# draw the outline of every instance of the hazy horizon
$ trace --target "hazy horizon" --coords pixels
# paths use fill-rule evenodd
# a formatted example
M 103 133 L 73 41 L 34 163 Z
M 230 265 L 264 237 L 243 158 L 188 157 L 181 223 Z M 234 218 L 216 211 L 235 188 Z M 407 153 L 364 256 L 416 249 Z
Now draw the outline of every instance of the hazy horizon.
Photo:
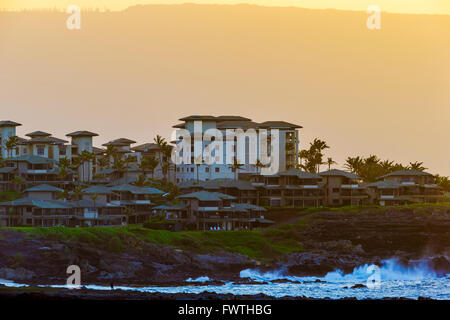
M 366 11 L 367 7 L 371 5 L 378 5 L 384 12 L 395 13 L 434 14 L 450 14 L 450 3 L 446 0 L 378 0 L 375 2 L 371 0 L 75 0 L 3 0 L 0 9 L 6 9 L 15 10 L 35 8 L 67 8 L 67 6 L 74 4 L 84 8 L 98 8 L 119 11 L 135 5 L 158 4 L 183 4 L 187 3 L 206 4 L 248 4 L 264 6 L 281 7 L 295 7 L 315 9 L 328 9 Z
M 382 30 L 372 31 L 366 28 L 367 13 L 361 12 L 246 6 L 218 6 L 198 5 L 148 6 L 119 12 L 83 14 L 81 30 L 69 31 L 64 27 L 68 14 L 44 12 L 0 14 L 0 93 L 2 106 L 0 120 L 12 120 L 24 124 L 17 129 L 19 137 L 36 130 L 46 131 L 61 139 L 71 131 L 88 130 L 101 134 L 93 140 L 96 146 L 115 138 L 126 137 L 142 143 L 151 142 L 158 133 L 169 139 L 172 128 L 181 117 L 192 114 L 241 115 L 257 121 L 282 120 L 302 125 L 300 132 L 301 147 L 305 148 L 316 137 L 325 140 L 332 147 L 325 152 L 339 163 L 333 167 L 341 168 L 347 156 L 375 154 L 383 159 L 393 160 L 406 164 L 410 161 L 423 161 L 429 172 L 450 176 L 448 132 L 450 125 L 450 43 L 449 38 L 450 16 L 382 14 Z

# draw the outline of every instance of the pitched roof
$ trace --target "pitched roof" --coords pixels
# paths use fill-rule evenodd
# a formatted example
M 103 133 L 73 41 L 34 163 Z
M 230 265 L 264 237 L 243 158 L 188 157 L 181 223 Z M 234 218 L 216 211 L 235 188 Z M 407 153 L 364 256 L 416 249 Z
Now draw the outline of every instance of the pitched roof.
M 342 176 L 351 179 L 359 179 L 359 176 L 353 173 L 341 170 L 336 169 L 332 169 L 330 170 L 318 173 L 318 175 L 323 176 Z
M 112 140 L 104 144 L 101 145 L 104 146 L 109 146 L 107 145 L 116 146 L 128 146 L 128 145 L 136 143 L 137 142 L 126 138 L 120 138 L 118 139 Z
M 209 189 L 215 189 L 219 190 L 221 188 L 235 188 L 241 190 L 255 190 L 255 187 L 249 181 L 243 180 L 238 180 L 226 178 L 221 178 L 215 179 L 205 181 L 201 181 L 197 182 L 198 181 L 192 179 L 179 184 L 179 189 L 186 189 L 198 187 L 199 188 L 211 190 Z
M 256 129 L 260 127 L 260 124 L 252 121 L 234 121 L 236 120 L 230 121 L 231 120 L 227 121 L 222 121 L 217 124 L 217 128 L 220 129 L 225 129 L 229 128 L 231 129 L 236 128 L 245 129 L 249 129 L 251 128 Z
M 154 143 L 144 143 L 146 144 L 139 145 L 132 148 L 131 149 L 131 150 L 136 151 L 142 152 L 146 152 L 150 150 L 158 150 L 160 149 L 158 145 Z
M 26 136 L 34 138 L 32 137 L 48 137 L 52 135 L 49 133 L 48 133 L 41 131 L 35 131 L 27 134 L 26 135 Z
M 243 210 L 248 211 L 268 211 L 263 207 L 262 207 L 247 203 L 233 203 L 230 205 L 234 208 Z
M 44 157 L 33 155 L 22 155 L 24 156 L 13 157 L 15 158 L 10 158 L 6 159 L 7 161 L 20 162 L 27 162 L 33 164 L 44 164 L 53 163 L 57 162 L 55 160 Z
M 33 136 L 32 138 L 27 140 L 21 141 L 21 144 L 34 144 L 39 143 L 58 144 L 63 144 L 68 142 L 68 141 L 61 139 L 49 136 Z
M 259 124 L 262 126 L 266 126 L 272 128 L 293 128 L 291 129 L 298 128 L 303 128 L 302 126 L 290 123 L 283 121 L 266 121 Z
M 106 150 L 101 148 L 95 147 L 92 148 L 94 154 L 96 155 L 100 155 L 105 153 L 106 151 Z
M 111 189 L 111 188 L 106 187 L 102 186 L 93 186 L 82 190 L 83 193 L 86 194 L 111 194 L 113 193 Z
M 423 171 L 415 170 L 402 170 L 398 171 L 395 171 L 382 176 L 377 179 L 380 179 L 391 176 L 434 176 L 431 174 Z
M 122 192 L 130 192 L 134 194 L 148 194 L 153 195 L 160 194 L 164 194 L 165 192 L 155 188 L 145 187 L 138 187 L 133 185 L 127 184 L 123 184 L 121 185 L 111 187 L 112 192 L 113 191 Z
M 0 121 L 0 127 L 10 127 L 21 126 L 21 124 L 13 121 L 7 120 L 2 120 L 4 121 Z
M 165 204 L 167 205 L 162 205 L 154 207 L 153 209 L 158 210 L 185 210 L 188 209 L 184 206 L 179 204 L 178 205 L 170 204 Z
M 198 191 L 200 192 L 196 192 L 184 195 L 179 196 L 178 198 L 185 199 L 196 199 L 200 201 L 215 201 L 228 200 L 226 199 L 233 200 L 237 198 L 217 192 L 200 191 Z
M 279 176 L 296 176 L 301 179 L 321 179 L 321 176 L 317 174 L 313 173 L 306 172 L 298 169 L 291 169 L 286 171 L 278 173 Z
M 403 186 L 402 185 L 402 184 L 392 181 L 377 181 L 377 182 L 365 184 L 364 187 L 374 187 L 380 189 L 395 189 Z
M 66 136 L 73 137 L 90 137 L 99 136 L 97 135 L 99 134 L 88 131 L 81 130 L 83 131 L 78 131 L 67 134 L 66 135 Z
M 24 192 L 61 192 L 65 190 L 46 184 L 41 184 L 24 190 Z
M 0 173 L 10 173 L 16 170 L 16 168 L 14 167 L 3 167 L 1 168 L 0 169 Z

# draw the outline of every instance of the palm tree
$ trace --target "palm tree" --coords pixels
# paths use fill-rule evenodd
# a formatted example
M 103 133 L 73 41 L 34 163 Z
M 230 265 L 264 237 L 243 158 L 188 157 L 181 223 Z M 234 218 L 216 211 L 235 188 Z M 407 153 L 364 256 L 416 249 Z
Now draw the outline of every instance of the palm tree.
M 350 171 L 354 173 L 359 173 L 364 163 L 363 159 L 361 157 L 357 156 L 358 157 L 349 157 L 346 159 L 346 163 L 344 165 L 345 168 Z
M 234 156 L 233 160 L 233 164 L 228 166 L 233 170 L 235 179 L 236 181 L 238 178 L 238 170 L 242 168 L 243 166 L 243 164 L 240 164 L 236 158 Z
M 255 166 L 257 173 L 258 174 L 260 173 L 262 168 L 266 168 L 270 165 L 264 164 L 259 160 L 261 159 L 257 159 L 257 160 L 254 166 Z
M 115 147 L 111 145 L 106 146 L 105 155 L 108 160 L 108 164 L 107 166 L 108 168 L 111 167 L 111 158 L 113 158 L 114 159 L 117 153 L 117 151 Z
M 7 148 L 8 157 L 12 157 L 12 150 L 17 146 L 19 142 L 19 138 L 16 136 L 10 136 L 8 140 L 5 142 L 6 150 Z
M 307 150 L 301 150 L 298 155 L 299 157 L 299 166 L 302 167 L 303 167 L 303 161 L 301 160 L 306 159 L 307 159 L 309 155 L 309 151 Z
M 69 191 L 64 189 L 64 190 L 60 192 L 57 194 L 57 198 L 60 199 L 66 200 L 68 199 L 70 195 Z
M 158 159 L 157 159 L 153 156 L 151 157 L 147 157 L 147 164 L 148 169 L 151 173 L 152 174 L 152 178 L 154 178 L 154 172 L 159 163 Z
M 124 161 L 123 161 L 125 172 L 125 183 L 129 182 L 128 181 L 128 173 L 130 166 L 130 165 L 133 161 L 132 157 L 127 157 L 129 156 L 125 157 Z
M 21 190 L 21 187 L 23 182 L 23 178 L 20 176 L 16 176 L 18 175 L 14 176 L 13 183 L 15 187 L 15 191 L 18 192 L 22 191 Z
M 82 169 L 83 181 L 86 181 L 85 167 L 85 163 L 88 163 L 88 168 L 89 172 L 87 173 L 90 173 L 90 165 L 94 157 L 93 153 L 88 152 L 90 151 L 84 150 L 83 150 L 80 156 L 81 163 Z M 87 180 L 91 179 L 90 178 L 90 174 L 89 175 Z
M 428 169 L 423 166 L 423 162 L 419 162 L 415 161 L 417 162 L 410 162 L 409 165 L 410 163 L 409 169 L 412 170 L 424 171 Z
M 82 188 L 81 186 L 77 186 L 73 189 L 72 194 L 73 199 L 77 199 L 76 200 L 78 203 L 81 199 L 83 194 Z
M 164 159 L 167 146 L 167 141 L 159 135 L 157 135 L 155 139 L 154 137 L 154 142 L 158 145 L 159 151 L 159 160 L 161 168 L 161 169 L 163 172 L 163 176 L 164 180 L 166 179 L 164 170 L 163 169 L 164 163 Z
M 119 158 L 120 157 L 115 156 L 114 159 L 114 161 L 112 165 L 112 169 L 113 169 L 118 172 L 121 173 L 125 170 L 125 165 L 124 161 Z
M 130 222 L 130 219 L 132 216 L 134 212 L 132 208 L 128 207 L 125 208 L 125 213 L 127 221 L 127 226 Z
M 105 168 L 110 166 L 110 161 L 108 157 L 106 156 L 102 157 L 101 157 L 97 159 L 97 164 L 100 168 L 101 171 Z
M 326 164 L 328 164 L 328 170 L 331 170 L 331 165 L 336 164 L 338 163 L 335 161 L 330 157 L 328 157 L 327 160 Z
M 59 173 L 58 171 L 58 176 L 62 181 L 67 176 L 69 168 L 70 168 L 71 164 L 69 159 L 65 158 L 61 158 L 58 163 Z
M 329 148 L 325 141 L 323 141 L 317 138 L 315 138 L 311 144 L 310 142 L 310 151 L 313 155 L 313 161 L 316 166 L 317 164 L 317 172 L 320 172 L 320 165 L 323 164 L 323 150 Z

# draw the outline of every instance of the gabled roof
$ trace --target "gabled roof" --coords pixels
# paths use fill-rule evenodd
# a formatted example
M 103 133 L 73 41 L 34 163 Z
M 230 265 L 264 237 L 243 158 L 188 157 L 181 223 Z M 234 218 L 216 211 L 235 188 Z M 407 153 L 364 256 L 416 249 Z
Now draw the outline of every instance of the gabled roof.
M 8 161 L 19 162 L 27 162 L 33 164 L 44 164 L 53 163 L 57 162 L 55 160 L 44 157 L 33 155 L 25 155 L 21 156 L 12 158 L 5 159 Z
M 192 116 L 188 116 L 183 118 L 178 119 L 181 121 L 190 121 L 201 120 L 205 120 L 214 121 L 216 118 L 214 116 L 206 115 L 190 115 Z
M 273 128 L 279 128 L 283 129 L 288 128 L 290 129 L 303 128 L 302 126 L 290 123 L 283 121 L 265 121 L 260 124 L 261 126 Z
M 68 141 L 61 139 L 49 136 L 36 136 L 32 138 L 23 142 L 25 144 L 34 144 L 38 143 L 51 144 L 63 144 L 68 142 Z
M 120 138 L 108 142 L 104 144 L 101 145 L 104 146 L 109 146 L 107 145 L 116 146 L 128 146 L 137 142 L 126 138 Z
M 434 176 L 431 174 L 423 171 L 415 170 L 402 170 L 398 171 L 395 171 L 382 176 L 377 179 L 380 179 L 392 176 Z
M 263 207 L 262 207 L 247 203 L 232 203 L 231 205 L 233 209 L 234 208 L 247 211 L 268 211 Z
M 365 184 L 364 187 L 372 187 L 380 189 L 395 189 L 403 186 L 402 185 L 402 184 L 392 181 L 377 181 L 377 182 Z
M 200 192 L 196 192 L 180 196 L 177 198 L 184 199 L 196 199 L 200 201 L 214 201 L 229 200 L 233 200 L 237 198 L 217 192 L 199 191 Z
M 26 136 L 34 138 L 32 137 L 48 137 L 52 135 L 49 133 L 48 133 L 41 131 L 35 131 L 27 134 L 26 135 Z
M 24 190 L 24 192 L 61 192 L 65 190 L 46 184 L 41 184 Z
M 165 204 L 167 205 L 163 205 L 157 206 L 151 209 L 160 210 L 185 210 L 187 209 L 186 206 L 184 206 L 180 204 L 175 205 L 173 204 Z
M 2 120 L 4 121 L 0 121 L 0 127 L 12 127 L 21 126 L 21 124 L 13 121 L 7 120 Z
M 321 176 L 317 174 L 313 173 L 306 172 L 298 169 L 291 169 L 286 171 L 278 173 L 279 176 L 296 176 L 301 179 L 321 179 Z
M 83 193 L 86 194 L 111 194 L 113 193 L 111 189 L 111 188 L 106 187 L 102 186 L 93 186 L 82 190 Z
M 318 173 L 318 175 L 323 176 L 340 176 L 345 177 L 351 179 L 359 179 L 359 176 L 353 173 L 341 170 L 336 169 L 332 169 L 330 170 Z
M 95 147 L 92 148 L 94 154 L 96 155 L 100 155 L 105 153 L 106 151 L 106 150 L 101 148 Z
M 78 131 L 67 134 L 66 135 L 66 136 L 71 137 L 90 137 L 99 136 L 97 135 L 99 134 L 88 131 L 81 130 L 83 131 Z
M 221 188 L 235 188 L 241 190 L 255 190 L 255 187 L 249 181 L 243 180 L 239 180 L 223 178 L 215 179 L 206 181 L 202 181 L 196 182 L 198 181 L 192 179 L 179 184 L 179 189 L 200 188 L 209 190 L 214 189 L 218 190 Z
M 153 195 L 162 194 L 166 193 L 156 188 L 144 187 L 138 187 L 133 185 L 127 184 L 124 184 L 120 185 L 111 187 L 112 192 L 113 191 L 120 192 L 129 192 L 135 194 L 146 194 Z
M 222 121 L 217 124 L 217 128 L 220 129 L 245 129 L 249 129 L 251 128 L 256 129 L 260 127 L 260 124 L 252 121 L 235 121 L 237 120 L 232 121 L 228 120 L 230 121 Z
M 10 173 L 16 170 L 16 168 L 14 167 L 3 167 L 1 168 L 0 169 L 0 173 Z
M 141 152 L 147 152 L 151 150 L 158 150 L 160 149 L 158 145 L 154 143 L 147 143 L 131 148 L 131 150 Z

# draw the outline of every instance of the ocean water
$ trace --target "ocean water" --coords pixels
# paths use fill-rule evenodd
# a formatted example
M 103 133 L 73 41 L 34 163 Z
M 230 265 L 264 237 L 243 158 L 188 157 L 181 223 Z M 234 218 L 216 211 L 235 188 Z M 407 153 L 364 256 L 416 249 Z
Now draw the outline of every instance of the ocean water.
M 322 277 L 303 277 L 285 276 L 284 270 L 262 273 L 256 270 L 247 269 L 240 272 L 241 278 L 249 278 L 256 282 L 267 283 L 265 284 L 237 284 L 230 282 L 220 286 L 214 285 L 207 285 L 206 282 L 219 279 L 212 279 L 205 277 L 194 279 L 189 278 L 185 282 L 204 282 L 206 285 L 190 285 L 175 287 L 158 287 L 152 286 L 135 288 L 116 286 L 115 289 L 145 292 L 176 293 L 201 293 L 206 291 L 222 294 L 229 293 L 237 295 L 243 295 L 264 294 L 278 298 L 287 296 L 296 297 L 325 298 L 336 299 L 352 297 L 359 299 L 374 299 L 402 297 L 413 299 L 420 297 L 426 297 L 439 300 L 450 300 L 450 275 L 438 275 L 424 264 L 419 263 L 411 267 L 404 267 L 393 259 L 384 261 L 381 267 L 366 265 L 355 268 L 352 273 L 346 274 L 339 270 L 331 272 Z M 111 290 L 109 286 L 87 285 L 82 285 L 88 289 L 97 290 Z M 27 286 L 6 280 L 0 280 L 0 284 L 13 287 Z M 300 283 L 272 283 L 281 279 L 293 281 Z M 365 287 L 350 288 L 357 284 L 361 284 Z M 67 287 L 64 285 L 54 285 L 51 287 Z

